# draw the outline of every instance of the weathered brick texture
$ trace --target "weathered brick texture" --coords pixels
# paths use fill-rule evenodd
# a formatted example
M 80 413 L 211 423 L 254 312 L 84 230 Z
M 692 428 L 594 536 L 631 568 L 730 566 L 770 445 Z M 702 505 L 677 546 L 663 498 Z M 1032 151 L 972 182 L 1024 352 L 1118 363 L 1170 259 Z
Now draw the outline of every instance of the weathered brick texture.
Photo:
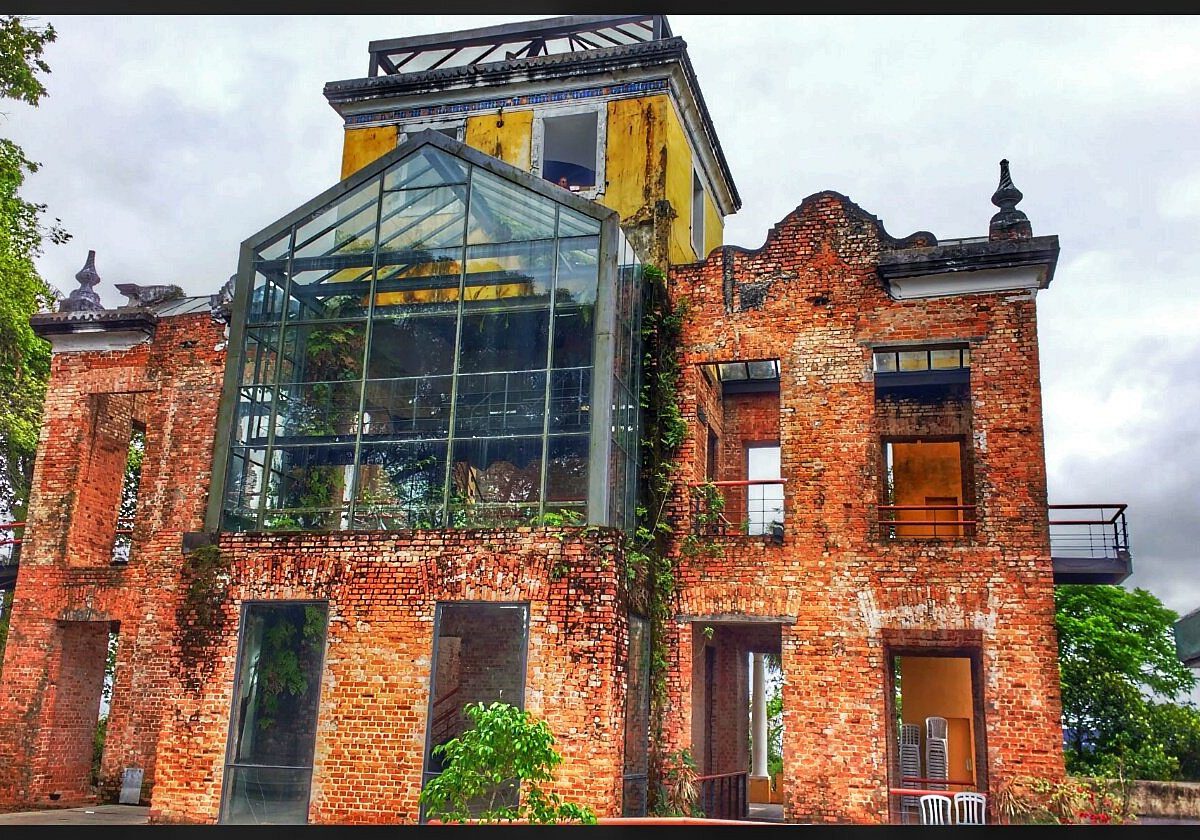
M 691 639 L 705 621 L 779 617 L 784 675 L 784 792 L 787 816 L 794 820 L 878 822 L 888 819 L 888 748 L 886 632 L 909 633 L 977 630 L 982 666 L 989 783 L 1022 772 L 1052 778 L 1063 775 L 1059 699 L 1034 297 L 1029 293 L 978 294 L 899 302 L 890 298 L 875 271 L 877 254 L 896 245 L 875 219 L 835 192 L 813 195 L 774 228 L 757 252 L 726 246 L 701 263 L 673 268 L 671 292 L 690 306 L 683 341 L 684 365 L 777 358 L 781 361 L 778 425 L 785 493 L 786 533 L 781 547 L 751 536 L 719 538 L 719 550 L 692 552 L 681 561 L 678 634 L 672 639 L 671 706 L 682 711 L 669 722 L 670 747 L 690 747 L 702 709 L 688 707 L 698 673 Z M 881 433 L 962 433 L 970 427 L 971 478 L 980 523 L 976 540 L 880 540 Z M 871 367 L 874 343 L 969 342 L 972 352 L 969 405 L 916 409 L 895 403 L 877 407 Z M 724 428 L 726 477 L 738 476 L 740 444 L 730 425 L 762 430 L 771 424 L 765 416 L 747 424 L 744 397 L 729 400 L 723 417 L 693 368 L 681 395 L 685 415 L 694 419 L 699 405 Z M 696 434 L 681 451 L 682 475 L 702 475 L 705 455 Z M 687 506 L 681 489 L 675 510 L 686 526 Z

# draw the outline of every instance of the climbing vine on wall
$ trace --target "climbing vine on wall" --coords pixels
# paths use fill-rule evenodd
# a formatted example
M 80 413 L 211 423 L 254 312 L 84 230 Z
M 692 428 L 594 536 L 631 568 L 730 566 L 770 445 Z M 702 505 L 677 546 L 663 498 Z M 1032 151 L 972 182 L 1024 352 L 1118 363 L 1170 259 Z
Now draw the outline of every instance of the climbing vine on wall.
M 650 808 L 655 809 L 660 792 L 664 757 L 658 746 L 663 741 L 663 721 L 667 703 L 667 674 L 669 666 L 668 629 L 676 588 L 676 569 L 672 551 L 677 516 L 672 500 L 678 479 L 678 452 L 688 432 L 679 403 L 678 389 L 680 374 L 678 351 L 686 308 L 683 303 L 671 303 L 663 270 L 653 266 L 643 267 L 646 293 L 641 331 L 643 351 L 642 384 L 640 398 L 643 420 L 639 452 L 641 477 L 636 529 L 626 543 L 627 571 L 631 581 L 645 575 L 645 606 L 650 627 L 651 653 L 651 740 L 653 744 L 649 786 Z
M 177 622 L 181 660 L 187 666 L 203 666 L 211 661 L 206 653 L 216 635 L 220 632 L 224 622 L 223 606 L 228 580 L 229 558 L 221 552 L 217 545 L 207 545 L 196 548 L 188 554 L 183 576 L 184 592 L 177 611 Z

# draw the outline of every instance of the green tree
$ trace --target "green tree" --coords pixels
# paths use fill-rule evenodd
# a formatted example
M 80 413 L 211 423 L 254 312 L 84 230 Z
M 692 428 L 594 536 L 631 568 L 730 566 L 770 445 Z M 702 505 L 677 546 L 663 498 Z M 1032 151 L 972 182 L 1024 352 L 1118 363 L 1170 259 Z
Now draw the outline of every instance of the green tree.
M 38 170 L 38 164 L 28 159 L 21 148 L 9 140 L 0 138 L 0 514 L 23 519 L 38 436 L 50 356 L 48 345 L 34 335 L 29 325 L 29 316 L 54 307 L 55 293 L 37 273 L 34 263 L 45 242 L 62 243 L 69 238 L 57 222 L 44 226 L 45 205 L 28 202 L 18 194 L 27 175 Z M 0 17 L 0 98 L 14 99 L 36 107 L 47 92 L 37 74 L 50 71 L 42 56 L 45 45 L 57 38 L 53 26 L 35 27 L 21 16 Z
M 545 721 L 537 721 L 528 713 L 509 704 L 496 702 L 489 705 L 478 703 L 468 705 L 464 710 L 474 725 L 458 737 L 435 747 L 434 754 L 443 758 L 444 770 L 426 784 L 420 795 L 420 801 L 429 817 L 461 824 L 473 819 L 486 823 L 521 820 L 536 824 L 554 824 L 568 822 L 591 824 L 597 821 L 590 808 L 563 801 L 558 794 L 545 792 L 541 785 L 552 780 L 554 770 L 561 762 L 561 756 L 554 748 L 554 737 Z M 513 792 L 519 792 L 519 801 L 513 802 Z
M 1169 779 L 1182 777 L 1184 764 L 1194 766 L 1195 756 L 1188 757 L 1187 729 L 1180 738 L 1169 733 L 1172 722 L 1183 725 L 1197 710 L 1170 702 L 1190 691 L 1195 677 L 1177 658 L 1171 627 L 1178 615 L 1164 606 L 1158 598 L 1144 589 L 1127 590 L 1118 586 L 1081 585 L 1056 587 L 1056 607 L 1064 725 L 1068 734 L 1066 753 L 1068 769 L 1072 773 L 1118 775 L 1130 778 Z

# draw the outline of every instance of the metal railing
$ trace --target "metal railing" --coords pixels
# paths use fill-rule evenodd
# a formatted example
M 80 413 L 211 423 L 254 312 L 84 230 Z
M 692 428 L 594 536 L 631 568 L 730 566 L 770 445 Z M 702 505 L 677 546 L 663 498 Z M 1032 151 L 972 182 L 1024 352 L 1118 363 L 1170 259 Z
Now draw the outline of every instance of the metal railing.
M 1051 557 L 1103 559 L 1107 558 L 1128 559 L 1129 547 L 1125 512 L 1128 504 L 1064 504 L 1048 505 Z M 1088 516 L 1089 511 L 1095 515 Z
M 705 816 L 711 819 L 745 819 L 748 815 L 748 771 L 701 776 L 695 778 L 699 794 L 698 802 Z
M 974 539 L 976 522 L 976 505 L 878 505 L 881 534 L 886 539 Z
M 782 540 L 784 523 L 783 498 L 784 478 L 734 481 L 712 481 L 693 484 L 690 489 L 692 527 L 694 534 L 706 536 L 767 536 L 778 541 Z

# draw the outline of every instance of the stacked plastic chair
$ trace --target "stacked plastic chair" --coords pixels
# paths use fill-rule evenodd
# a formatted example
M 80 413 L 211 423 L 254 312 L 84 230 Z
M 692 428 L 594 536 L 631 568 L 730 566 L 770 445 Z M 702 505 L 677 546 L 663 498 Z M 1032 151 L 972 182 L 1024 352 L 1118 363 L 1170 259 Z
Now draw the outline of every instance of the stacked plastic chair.
M 900 723 L 899 747 L 900 773 L 901 777 L 912 777 L 917 778 L 921 776 L 920 744 L 920 727 L 916 724 L 908 724 Z M 917 796 L 905 796 L 901 798 L 902 811 L 917 811 L 919 804 Z M 901 781 L 901 787 L 919 787 L 918 783 Z
M 945 718 L 932 716 L 926 718 L 925 749 L 925 767 L 926 777 L 931 780 L 938 779 L 944 780 L 948 779 L 947 722 Z M 938 784 L 931 781 L 928 785 L 929 789 L 940 790 L 948 789 L 947 784 Z

